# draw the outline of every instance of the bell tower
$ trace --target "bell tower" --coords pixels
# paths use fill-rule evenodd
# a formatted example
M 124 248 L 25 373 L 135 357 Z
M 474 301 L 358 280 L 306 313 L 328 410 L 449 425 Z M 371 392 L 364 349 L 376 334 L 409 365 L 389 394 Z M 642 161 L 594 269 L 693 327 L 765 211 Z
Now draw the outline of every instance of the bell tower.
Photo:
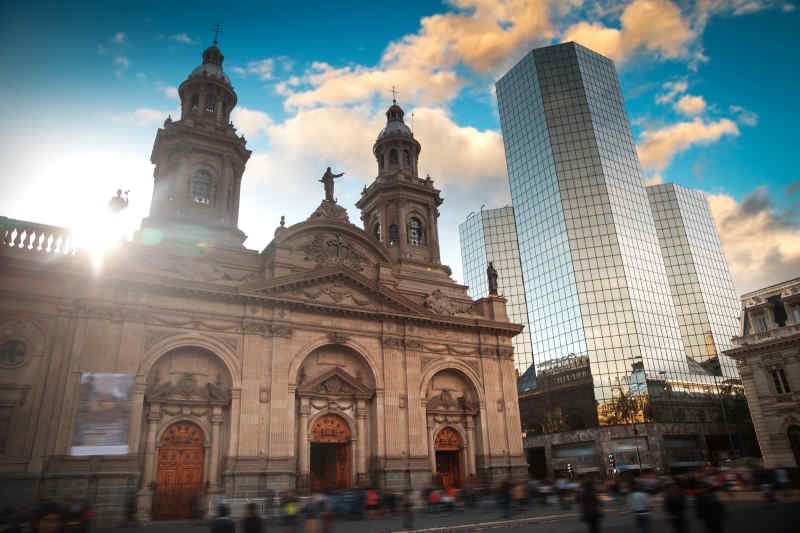
M 373 183 L 364 189 L 356 206 L 360 209 L 365 231 L 388 248 L 391 257 L 397 261 L 417 263 L 425 265 L 440 265 L 438 234 L 438 207 L 442 202 L 439 190 L 435 188 L 430 177 L 420 179 L 418 171 L 418 162 L 421 146 L 405 123 L 403 109 L 394 101 L 386 113 L 387 123 L 372 147 L 378 168 L 378 174 Z
M 143 221 L 141 237 L 155 243 L 164 240 L 240 248 L 246 237 L 238 228 L 238 220 L 241 178 L 251 153 L 243 136 L 238 136 L 229 116 L 237 101 L 237 96 L 222 66 L 224 57 L 215 42 L 203 52 L 201 65 L 197 66 L 180 86 L 181 114 L 180 120 L 167 119 L 157 133 L 150 160 L 155 164 L 153 194 L 149 217 Z

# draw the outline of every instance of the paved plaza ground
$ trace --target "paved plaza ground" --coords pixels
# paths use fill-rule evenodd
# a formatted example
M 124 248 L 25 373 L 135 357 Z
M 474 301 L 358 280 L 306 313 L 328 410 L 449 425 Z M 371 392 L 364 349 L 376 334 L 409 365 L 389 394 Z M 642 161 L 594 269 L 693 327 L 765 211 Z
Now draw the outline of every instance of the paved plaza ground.
M 491 530 L 500 530 L 512 533 L 536 531 L 558 533 L 581 533 L 587 531 L 586 525 L 578 520 L 576 506 L 564 511 L 556 505 L 538 506 L 516 515 L 510 520 L 506 520 L 496 508 L 465 510 L 449 513 L 433 514 L 418 512 L 415 516 L 414 531 L 429 533 L 461 532 Z M 725 501 L 727 520 L 723 529 L 723 533 L 756 533 L 760 532 L 779 533 L 797 533 L 800 529 L 800 505 L 795 500 L 772 503 L 757 501 Z M 404 531 L 400 517 L 390 517 L 385 519 L 353 521 L 341 520 L 334 523 L 334 533 L 384 533 Z M 611 504 L 605 507 L 605 515 L 601 528 L 602 532 L 632 533 L 636 530 L 631 516 L 625 508 Z M 191 524 L 187 523 L 155 524 L 148 527 L 97 530 L 99 533 L 122 532 L 163 533 L 172 532 L 185 533 L 206 532 L 210 530 L 206 523 Z M 672 529 L 659 508 L 653 513 L 651 533 L 672 533 Z M 265 521 L 266 531 L 272 532 L 287 533 L 294 530 L 280 525 L 277 521 Z M 690 524 L 689 533 L 705 532 L 704 526 L 689 512 Z M 305 531 L 302 527 L 295 531 Z

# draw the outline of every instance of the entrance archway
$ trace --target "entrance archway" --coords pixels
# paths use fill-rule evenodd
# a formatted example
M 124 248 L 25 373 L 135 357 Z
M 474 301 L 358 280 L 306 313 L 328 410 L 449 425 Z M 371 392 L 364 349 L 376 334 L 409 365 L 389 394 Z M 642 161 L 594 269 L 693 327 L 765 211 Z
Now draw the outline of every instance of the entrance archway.
M 442 488 L 457 487 L 461 486 L 462 476 L 461 464 L 462 462 L 462 439 L 456 430 L 450 427 L 445 427 L 435 436 L 434 446 L 436 457 L 436 471 L 437 475 L 441 480 Z
M 315 491 L 329 491 L 349 488 L 351 477 L 351 432 L 346 422 L 342 417 L 332 414 L 325 414 L 314 421 L 310 429 L 311 438 L 310 461 L 310 475 L 311 489 Z
M 205 435 L 201 428 L 192 422 L 184 421 L 172 424 L 162 435 L 158 453 L 158 462 L 152 515 L 155 520 L 192 518 L 193 505 L 199 505 L 203 487 L 203 480 Z

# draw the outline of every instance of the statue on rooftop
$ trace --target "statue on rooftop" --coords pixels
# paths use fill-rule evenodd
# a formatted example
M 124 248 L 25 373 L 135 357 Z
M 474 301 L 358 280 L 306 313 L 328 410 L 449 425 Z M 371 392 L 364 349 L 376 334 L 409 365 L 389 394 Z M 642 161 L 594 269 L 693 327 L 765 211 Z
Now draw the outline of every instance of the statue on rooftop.
M 123 196 L 123 191 L 118 188 L 116 196 L 111 198 L 108 205 L 108 209 L 113 213 L 118 213 L 127 207 L 129 202 L 128 197 L 129 191 L 125 191 Z
M 344 173 L 335 174 L 331 171 L 331 167 L 327 167 L 327 169 L 324 175 L 319 181 L 324 184 L 325 192 L 325 201 L 336 202 L 334 196 L 334 179 L 340 177 L 344 175 Z
M 487 275 L 489 291 L 490 296 L 498 296 L 498 287 L 497 282 L 498 278 L 498 274 L 496 270 L 493 266 L 492 262 L 489 262 L 487 269 Z

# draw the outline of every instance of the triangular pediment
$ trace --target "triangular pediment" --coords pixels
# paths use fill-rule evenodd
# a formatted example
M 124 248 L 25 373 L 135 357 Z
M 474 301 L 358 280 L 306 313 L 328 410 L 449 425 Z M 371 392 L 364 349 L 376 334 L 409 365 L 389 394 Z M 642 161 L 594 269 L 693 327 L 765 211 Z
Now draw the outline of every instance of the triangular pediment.
M 285 276 L 239 288 L 240 294 L 297 303 L 318 307 L 345 308 L 359 311 L 424 315 L 428 314 L 424 307 L 389 289 L 378 287 L 374 281 L 356 273 L 341 269 L 321 269 L 315 271 Z
M 300 383 L 298 387 L 298 391 L 301 396 L 344 397 L 372 398 L 374 391 L 349 374 L 341 368 L 337 367 L 305 383 Z

